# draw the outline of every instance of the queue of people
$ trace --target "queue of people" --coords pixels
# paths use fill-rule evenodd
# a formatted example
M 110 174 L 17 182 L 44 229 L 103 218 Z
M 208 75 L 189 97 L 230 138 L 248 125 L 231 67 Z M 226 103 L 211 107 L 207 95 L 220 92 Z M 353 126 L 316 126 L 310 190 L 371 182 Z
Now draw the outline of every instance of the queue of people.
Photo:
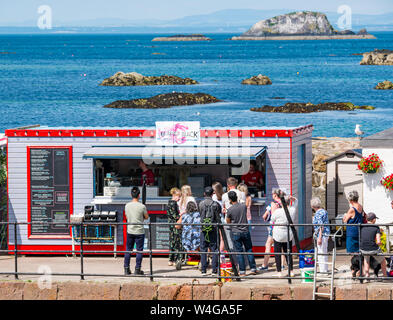
M 247 254 L 235 254 L 235 260 L 239 268 L 239 276 L 245 276 L 247 262 L 250 269 L 249 275 L 254 275 L 261 271 L 268 271 L 271 248 L 273 247 L 277 274 L 280 277 L 288 275 L 283 270 L 285 260 L 290 273 L 293 277 L 293 262 L 292 255 L 286 255 L 292 252 L 293 233 L 291 229 L 285 226 L 288 222 L 283 206 L 282 200 L 284 200 L 289 212 L 290 218 L 295 222 L 298 201 L 295 197 L 289 196 L 279 189 L 273 190 L 272 195 L 273 200 L 267 208 L 262 218 L 269 223 L 263 265 L 257 268 L 252 249 L 251 230 L 248 225 L 251 221 L 251 198 L 249 194 L 247 185 L 243 183 L 239 184 L 236 178 L 230 177 L 227 181 L 227 192 L 224 193 L 223 187 L 218 181 L 204 189 L 204 198 L 198 205 L 194 197 L 190 186 L 184 185 L 181 189 L 172 188 L 170 192 L 172 196 L 167 205 L 167 214 L 169 225 L 169 265 L 184 263 L 186 255 L 181 252 L 188 252 L 192 255 L 200 256 L 200 268 L 202 275 L 207 275 L 208 261 L 208 255 L 211 256 L 212 275 L 218 274 L 218 264 L 225 262 L 225 249 L 232 251 Z M 351 191 L 348 196 L 349 208 L 342 221 L 346 224 L 346 249 L 348 253 L 361 253 L 365 257 L 364 261 L 363 276 L 369 277 L 370 261 L 373 257 L 381 266 L 383 275 L 387 276 L 386 259 L 380 255 L 381 233 L 380 228 L 374 226 L 377 216 L 373 213 L 366 214 L 358 201 L 360 197 L 356 191 Z M 322 208 L 321 200 L 315 197 L 310 200 L 310 205 L 314 213 L 312 222 L 315 226 L 313 234 L 319 254 L 317 260 L 320 272 L 328 274 L 328 242 L 331 231 L 329 225 L 328 212 Z M 137 251 L 143 251 L 144 239 L 144 230 L 143 225 L 127 225 L 127 252 L 124 259 L 124 270 L 126 275 L 131 274 L 130 267 L 130 254 L 135 244 Z M 140 192 L 139 187 L 133 187 L 131 193 L 132 201 L 126 205 L 125 212 L 128 223 L 141 223 L 149 217 L 145 206 L 139 202 Z M 141 268 L 142 254 L 137 252 L 135 274 L 143 274 Z M 217 229 L 217 223 L 222 223 L 224 227 Z M 358 223 L 367 225 L 359 228 Z M 221 257 L 217 254 L 220 249 Z M 203 252 L 198 255 L 198 251 Z

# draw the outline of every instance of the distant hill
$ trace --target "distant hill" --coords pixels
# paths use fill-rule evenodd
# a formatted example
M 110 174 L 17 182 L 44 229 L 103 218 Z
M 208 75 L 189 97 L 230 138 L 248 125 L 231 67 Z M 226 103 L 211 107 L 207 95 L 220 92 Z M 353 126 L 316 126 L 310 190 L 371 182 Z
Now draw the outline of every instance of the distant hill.
M 147 33 L 212 33 L 219 32 L 242 33 L 248 30 L 255 22 L 263 20 L 279 15 L 301 10 L 288 9 L 268 10 L 238 9 L 229 9 L 215 12 L 208 14 L 188 16 L 173 20 L 142 20 L 144 19 L 132 20 L 111 18 L 87 20 L 63 21 L 58 22 L 54 21 L 54 27 L 56 30 L 80 32 L 124 32 Z M 393 12 L 378 15 L 356 14 L 352 14 L 352 22 L 353 30 L 356 31 L 365 28 L 370 31 L 393 31 Z M 25 21 L 17 23 L 10 23 L 0 22 L 0 27 L 14 27 L 10 29 L 4 28 L 0 28 L 0 32 L 5 32 L 5 30 L 23 30 L 15 27 L 23 27 L 24 33 L 27 30 L 41 31 L 36 28 L 36 21 Z M 337 22 L 341 14 L 333 12 L 324 12 L 329 20 L 333 27 L 337 29 Z

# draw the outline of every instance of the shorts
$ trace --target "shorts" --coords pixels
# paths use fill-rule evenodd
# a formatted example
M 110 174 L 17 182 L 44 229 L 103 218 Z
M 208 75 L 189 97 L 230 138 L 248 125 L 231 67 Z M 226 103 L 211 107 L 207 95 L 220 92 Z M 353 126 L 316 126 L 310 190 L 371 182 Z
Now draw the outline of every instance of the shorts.
M 268 236 L 271 237 L 273 236 L 272 231 L 273 233 L 273 227 L 272 226 L 268 226 L 267 228 L 268 232 Z
M 371 256 L 380 264 L 383 262 L 384 258 L 384 256 L 377 255 L 381 253 L 382 253 L 381 249 L 377 249 L 379 250 L 367 251 L 361 250 L 361 252 L 364 256 L 364 257 L 369 264 Z

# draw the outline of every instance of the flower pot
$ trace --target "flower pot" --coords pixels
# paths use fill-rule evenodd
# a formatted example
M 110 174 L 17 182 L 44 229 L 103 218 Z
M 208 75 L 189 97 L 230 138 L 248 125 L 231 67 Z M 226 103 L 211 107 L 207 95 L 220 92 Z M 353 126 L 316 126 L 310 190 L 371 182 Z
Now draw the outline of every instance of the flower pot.
M 373 174 L 377 172 L 377 169 L 372 169 L 374 170 L 370 170 L 366 173 L 370 174 Z

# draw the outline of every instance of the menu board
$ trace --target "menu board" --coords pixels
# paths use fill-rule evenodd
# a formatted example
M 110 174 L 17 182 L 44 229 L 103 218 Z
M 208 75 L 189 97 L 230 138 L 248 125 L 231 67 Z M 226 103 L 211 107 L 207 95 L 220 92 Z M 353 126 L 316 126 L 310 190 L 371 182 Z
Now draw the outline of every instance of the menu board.
M 29 236 L 70 236 L 70 231 L 69 222 L 72 209 L 72 160 L 71 147 L 28 147 L 28 191 L 29 201 L 28 205 L 29 215 L 29 222 L 33 222 L 29 227 Z M 45 222 L 42 224 L 34 224 L 34 222 Z
M 158 225 L 152 224 L 151 228 L 152 230 L 152 249 L 161 250 L 169 250 L 169 225 Z M 155 223 L 168 223 L 168 219 L 166 214 L 150 214 L 149 217 L 150 222 Z M 149 249 L 149 240 L 148 227 L 146 224 L 145 229 L 145 238 L 144 249 L 147 250 Z

